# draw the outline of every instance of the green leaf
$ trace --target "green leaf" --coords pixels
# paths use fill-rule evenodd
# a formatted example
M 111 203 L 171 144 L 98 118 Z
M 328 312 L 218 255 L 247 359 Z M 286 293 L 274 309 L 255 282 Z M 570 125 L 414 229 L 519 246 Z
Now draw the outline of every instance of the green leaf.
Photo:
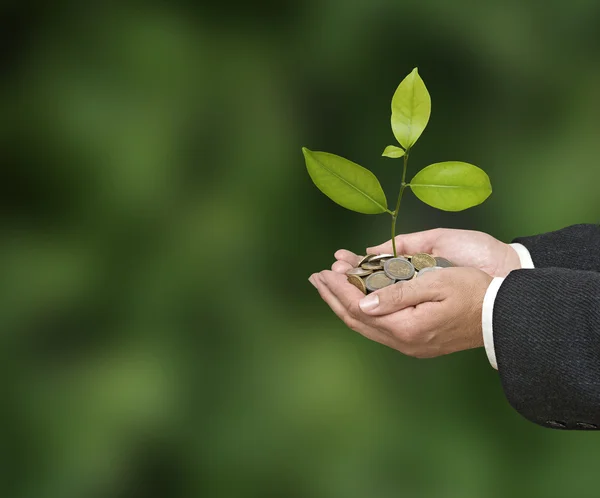
M 400 144 L 406 149 L 410 148 L 418 139 L 427 125 L 431 111 L 431 99 L 423 81 L 419 75 L 416 67 L 399 85 L 392 99 L 392 113 L 391 122 L 393 133 Z
M 433 207 L 447 211 L 460 211 L 480 204 L 487 199 L 492 192 L 490 180 L 487 174 L 481 169 L 473 165 L 462 162 L 449 161 L 429 165 L 416 174 L 410 183 L 410 187 L 419 199 Z
M 344 158 L 324 152 L 313 152 L 306 148 L 302 148 L 308 172 L 316 186 L 326 195 L 335 202 L 345 208 L 365 214 L 377 214 L 388 212 L 387 205 L 387 200 L 378 179 L 368 170 Z
M 382 155 L 382 156 L 392 158 L 399 158 L 404 157 L 405 153 L 404 149 L 391 145 L 386 147 Z

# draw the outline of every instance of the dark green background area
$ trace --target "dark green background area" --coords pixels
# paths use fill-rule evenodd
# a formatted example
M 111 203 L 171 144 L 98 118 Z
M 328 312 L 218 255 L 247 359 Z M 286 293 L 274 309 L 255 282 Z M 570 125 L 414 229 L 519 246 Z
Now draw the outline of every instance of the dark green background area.
M 392 200 L 397 193 L 401 162 L 379 157 L 385 146 L 394 143 L 389 123 L 391 95 L 402 78 L 416 65 L 433 98 L 431 123 L 411 153 L 410 176 L 429 163 L 453 159 L 474 163 L 489 173 L 495 191 L 484 205 L 461 213 L 441 213 L 406 195 L 399 223 L 401 233 L 441 226 L 483 230 L 503 240 L 599 219 L 600 135 L 600 4 L 594 0 L 530 2 L 313 0 L 297 2 L 102 3 L 70 2 L 34 6 L 12 1 L 1 7 L 3 34 L 0 129 L 3 160 L 0 172 L 0 496 L 8 498 L 268 497 L 329 498 L 596 496 L 600 441 L 596 434 L 552 431 L 527 423 L 506 403 L 498 377 L 481 349 L 432 360 L 416 360 L 366 340 L 345 328 L 306 281 L 311 273 L 330 266 L 338 247 L 361 251 L 388 238 L 389 216 L 370 217 L 346 211 L 326 198 L 310 183 L 300 147 L 340 154 L 373 170 Z

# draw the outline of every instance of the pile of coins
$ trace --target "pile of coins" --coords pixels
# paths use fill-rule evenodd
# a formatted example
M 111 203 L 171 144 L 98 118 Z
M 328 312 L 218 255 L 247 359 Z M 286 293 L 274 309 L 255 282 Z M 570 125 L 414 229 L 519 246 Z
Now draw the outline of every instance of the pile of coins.
M 349 282 L 365 294 L 370 293 L 398 282 L 410 280 L 426 273 L 444 268 L 453 267 L 453 263 L 445 258 L 437 257 L 424 253 L 412 255 L 404 255 L 396 257 L 392 254 L 368 255 L 362 258 L 356 267 L 346 272 Z

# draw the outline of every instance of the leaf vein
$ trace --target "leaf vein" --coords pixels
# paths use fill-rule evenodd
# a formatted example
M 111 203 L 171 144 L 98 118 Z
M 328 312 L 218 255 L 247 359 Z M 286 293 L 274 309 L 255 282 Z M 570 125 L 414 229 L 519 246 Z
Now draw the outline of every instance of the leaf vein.
M 379 207 L 384 211 L 388 211 L 388 209 L 379 203 L 374 199 L 347 180 L 330 169 L 325 166 L 322 162 L 317 159 L 317 161 L 321 166 L 321 167 L 334 176 L 351 187 Z
M 490 187 L 484 186 L 486 185 L 478 186 L 472 186 L 450 185 L 427 184 L 417 184 L 411 183 L 410 186 L 413 187 L 417 187 L 440 188 L 447 188 L 470 189 L 487 189 Z

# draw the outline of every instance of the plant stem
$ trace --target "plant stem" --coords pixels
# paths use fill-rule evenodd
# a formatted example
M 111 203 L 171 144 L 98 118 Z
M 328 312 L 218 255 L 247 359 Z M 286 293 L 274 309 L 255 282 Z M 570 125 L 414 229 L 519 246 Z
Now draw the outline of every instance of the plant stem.
M 396 234 L 396 224 L 401 204 L 403 193 L 407 185 L 405 180 L 406 178 L 408 159 L 410 149 L 407 149 L 404 156 L 403 169 L 402 179 L 399 193 L 396 208 L 392 216 L 392 225 L 391 230 L 393 251 L 394 257 L 397 257 L 397 250 L 395 238 Z

